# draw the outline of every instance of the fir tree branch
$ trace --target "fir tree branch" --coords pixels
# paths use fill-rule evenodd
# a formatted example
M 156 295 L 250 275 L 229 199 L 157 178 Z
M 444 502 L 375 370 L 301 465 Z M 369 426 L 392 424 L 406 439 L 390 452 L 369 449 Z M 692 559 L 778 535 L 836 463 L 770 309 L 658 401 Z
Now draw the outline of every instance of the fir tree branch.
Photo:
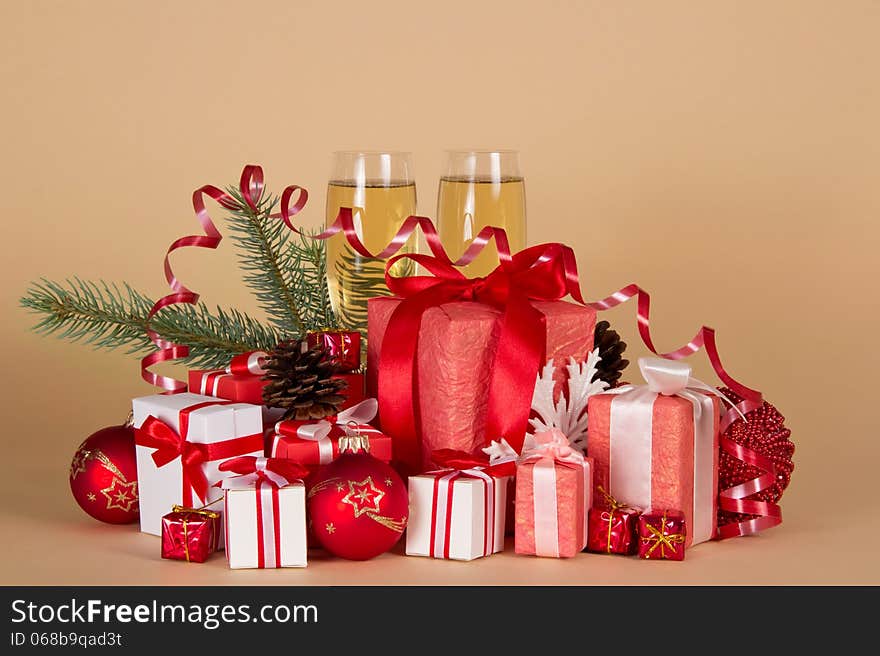
M 288 337 L 300 337 L 307 331 L 336 326 L 326 282 L 326 242 L 292 233 L 282 221 L 270 216 L 277 205 L 278 198 L 264 194 L 257 203 L 257 213 L 249 207 L 236 187 L 228 187 L 227 191 L 237 206 L 228 217 L 231 237 L 238 248 L 238 259 L 245 283 L 253 292 L 272 325 Z
M 238 259 L 244 281 L 254 292 L 257 299 L 269 318 L 269 322 L 282 332 L 292 337 L 302 335 L 306 329 L 297 301 L 297 295 L 294 287 L 292 254 L 288 247 L 289 231 L 283 222 L 269 216 L 277 204 L 278 198 L 265 194 L 257 201 L 257 212 L 253 211 L 244 200 L 239 189 L 228 187 L 227 192 L 239 207 L 230 210 L 228 220 L 231 236 L 239 248 Z
M 89 344 L 98 350 L 124 348 L 128 354 L 144 355 L 155 349 L 146 332 L 146 318 L 154 302 L 150 298 L 126 284 L 120 286 L 101 281 L 95 282 L 75 278 L 62 284 L 44 279 L 32 284 L 20 301 L 21 306 L 40 316 L 34 327 L 35 332 Z M 191 346 L 190 355 L 183 361 L 194 367 L 220 367 L 226 365 L 233 355 L 250 350 L 270 350 L 282 339 L 279 332 L 236 310 L 224 310 L 218 307 L 213 314 L 206 305 L 176 305 L 162 309 L 149 324 L 166 340 Z
M 315 233 L 306 233 L 306 236 L 299 236 L 296 240 L 292 239 L 289 244 L 294 283 L 294 295 L 307 330 L 317 330 L 337 327 L 338 323 L 332 309 L 327 282 L 327 248 L 326 241 L 312 238 Z

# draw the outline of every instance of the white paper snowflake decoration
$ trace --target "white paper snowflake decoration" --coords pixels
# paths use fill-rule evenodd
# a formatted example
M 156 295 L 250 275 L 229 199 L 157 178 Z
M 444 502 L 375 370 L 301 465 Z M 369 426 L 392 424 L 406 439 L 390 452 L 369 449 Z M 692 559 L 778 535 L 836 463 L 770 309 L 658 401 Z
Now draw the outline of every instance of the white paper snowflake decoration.
M 593 381 L 600 360 L 599 349 L 595 348 L 588 356 L 584 363 L 578 364 L 571 356 L 566 367 L 569 375 L 567 383 L 568 395 L 562 394 L 556 403 L 553 398 L 555 365 L 551 359 L 537 377 L 532 403 L 532 409 L 537 416 L 529 419 L 533 434 L 557 428 L 567 436 L 572 447 L 581 452 L 586 452 L 587 442 L 588 416 L 586 410 L 589 397 L 603 392 L 610 386 L 607 382 L 600 379 Z
M 517 452 L 509 444 L 503 436 L 499 441 L 492 440 L 488 447 L 483 448 L 482 451 L 489 456 L 489 466 L 511 461 L 516 460 L 518 456 Z

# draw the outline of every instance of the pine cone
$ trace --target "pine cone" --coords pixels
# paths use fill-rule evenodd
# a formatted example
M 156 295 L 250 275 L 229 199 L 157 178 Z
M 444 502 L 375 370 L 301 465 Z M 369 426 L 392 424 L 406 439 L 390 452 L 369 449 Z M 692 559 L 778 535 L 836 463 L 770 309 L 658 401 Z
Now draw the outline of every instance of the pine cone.
M 347 387 L 347 380 L 332 377 L 339 369 L 327 348 L 318 345 L 309 348 L 300 340 L 289 340 L 280 343 L 269 355 L 264 364 L 267 373 L 262 378 L 269 383 L 263 389 L 263 400 L 267 406 L 287 409 L 282 419 L 308 420 L 324 418 L 338 413 L 346 398 L 339 393 Z
M 614 330 L 610 328 L 610 323 L 604 320 L 596 323 L 594 337 L 594 347 L 599 349 L 600 360 L 597 366 L 598 371 L 592 380 L 600 379 L 608 383 L 611 388 L 616 386 L 624 370 L 630 362 L 622 357 L 627 345 L 620 338 L 619 334 Z

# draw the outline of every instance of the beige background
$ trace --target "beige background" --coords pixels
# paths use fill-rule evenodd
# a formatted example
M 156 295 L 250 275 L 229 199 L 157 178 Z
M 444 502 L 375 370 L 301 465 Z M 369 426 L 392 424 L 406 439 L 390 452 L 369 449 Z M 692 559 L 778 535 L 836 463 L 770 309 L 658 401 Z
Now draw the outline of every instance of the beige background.
M 4 452 L 2 483 L 3 583 L 658 583 L 880 583 L 876 494 L 877 432 L 877 248 L 880 238 L 880 2 L 864 0 L 832 2 L 459 2 L 12 2 L 0 7 L 3 159 L 0 168 L 5 246 L 2 259 Z M 529 560 L 509 553 L 466 565 L 387 555 L 366 564 L 316 558 L 305 571 L 228 572 L 222 556 L 201 567 L 162 562 L 157 538 L 93 522 L 76 507 L 68 492 L 67 468 L 76 445 L 95 428 L 123 421 L 131 397 L 149 392 L 132 358 L 29 334 L 30 319 L 16 301 L 32 278 L 78 276 L 129 282 L 155 296 L 163 293 L 162 254 L 172 239 L 198 229 L 189 207 L 191 190 L 204 183 L 233 183 L 246 161 L 264 164 L 271 189 L 298 182 L 313 192 L 305 223 L 321 221 L 330 150 L 349 147 L 410 149 L 415 154 L 420 210 L 433 216 L 442 149 L 457 146 L 519 147 L 527 183 L 530 241 L 565 240 L 578 252 L 585 292 L 594 299 L 635 280 L 653 292 L 657 344 L 670 349 L 686 341 L 703 321 L 716 327 L 726 364 L 743 382 L 759 387 L 787 416 L 797 444 L 795 479 L 784 499 L 785 524 L 758 537 L 700 546 L 677 566 L 583 555 L 573 561 Z M 254 309 L 237 275 L 229 243 L 217 253 L 185 252 L 175 258 L 175 269 L 211 303 Z M 637 354 L 632 306 L 608 313 Z

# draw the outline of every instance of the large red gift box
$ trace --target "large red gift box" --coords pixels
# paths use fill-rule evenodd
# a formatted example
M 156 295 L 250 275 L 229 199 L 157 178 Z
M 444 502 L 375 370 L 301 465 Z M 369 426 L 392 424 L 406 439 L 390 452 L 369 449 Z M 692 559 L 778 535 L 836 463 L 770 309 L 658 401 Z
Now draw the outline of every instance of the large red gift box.
M 489 387 L 500 331 L 501 311 L 489 305 L 467 301 L 456 301 L 429 308 L 422 314 L 416 362 L 418 398 L 414 399 L 418 411 L 423 472 L 431 468 L 430 455 L 433 450 L 451 449 L 473 453 L 485 446 Z M 567 363 L 570 357 L 581 363 L 593 347 L 596 312 L 592 308 L 561 301 L 532 301 L 531 305 L 543 315 L 542 328 L 546 335 L 545 361 L 552 359 L 559 365 Z M 383 339 L 392 314 L 402 301 L 394 297 L 379 297 L 368 300 L 368 349 L 367 396 L 377 396 Z M 557 366 L 555 375 L 557 399 L 568 376 L 564 366 Z

